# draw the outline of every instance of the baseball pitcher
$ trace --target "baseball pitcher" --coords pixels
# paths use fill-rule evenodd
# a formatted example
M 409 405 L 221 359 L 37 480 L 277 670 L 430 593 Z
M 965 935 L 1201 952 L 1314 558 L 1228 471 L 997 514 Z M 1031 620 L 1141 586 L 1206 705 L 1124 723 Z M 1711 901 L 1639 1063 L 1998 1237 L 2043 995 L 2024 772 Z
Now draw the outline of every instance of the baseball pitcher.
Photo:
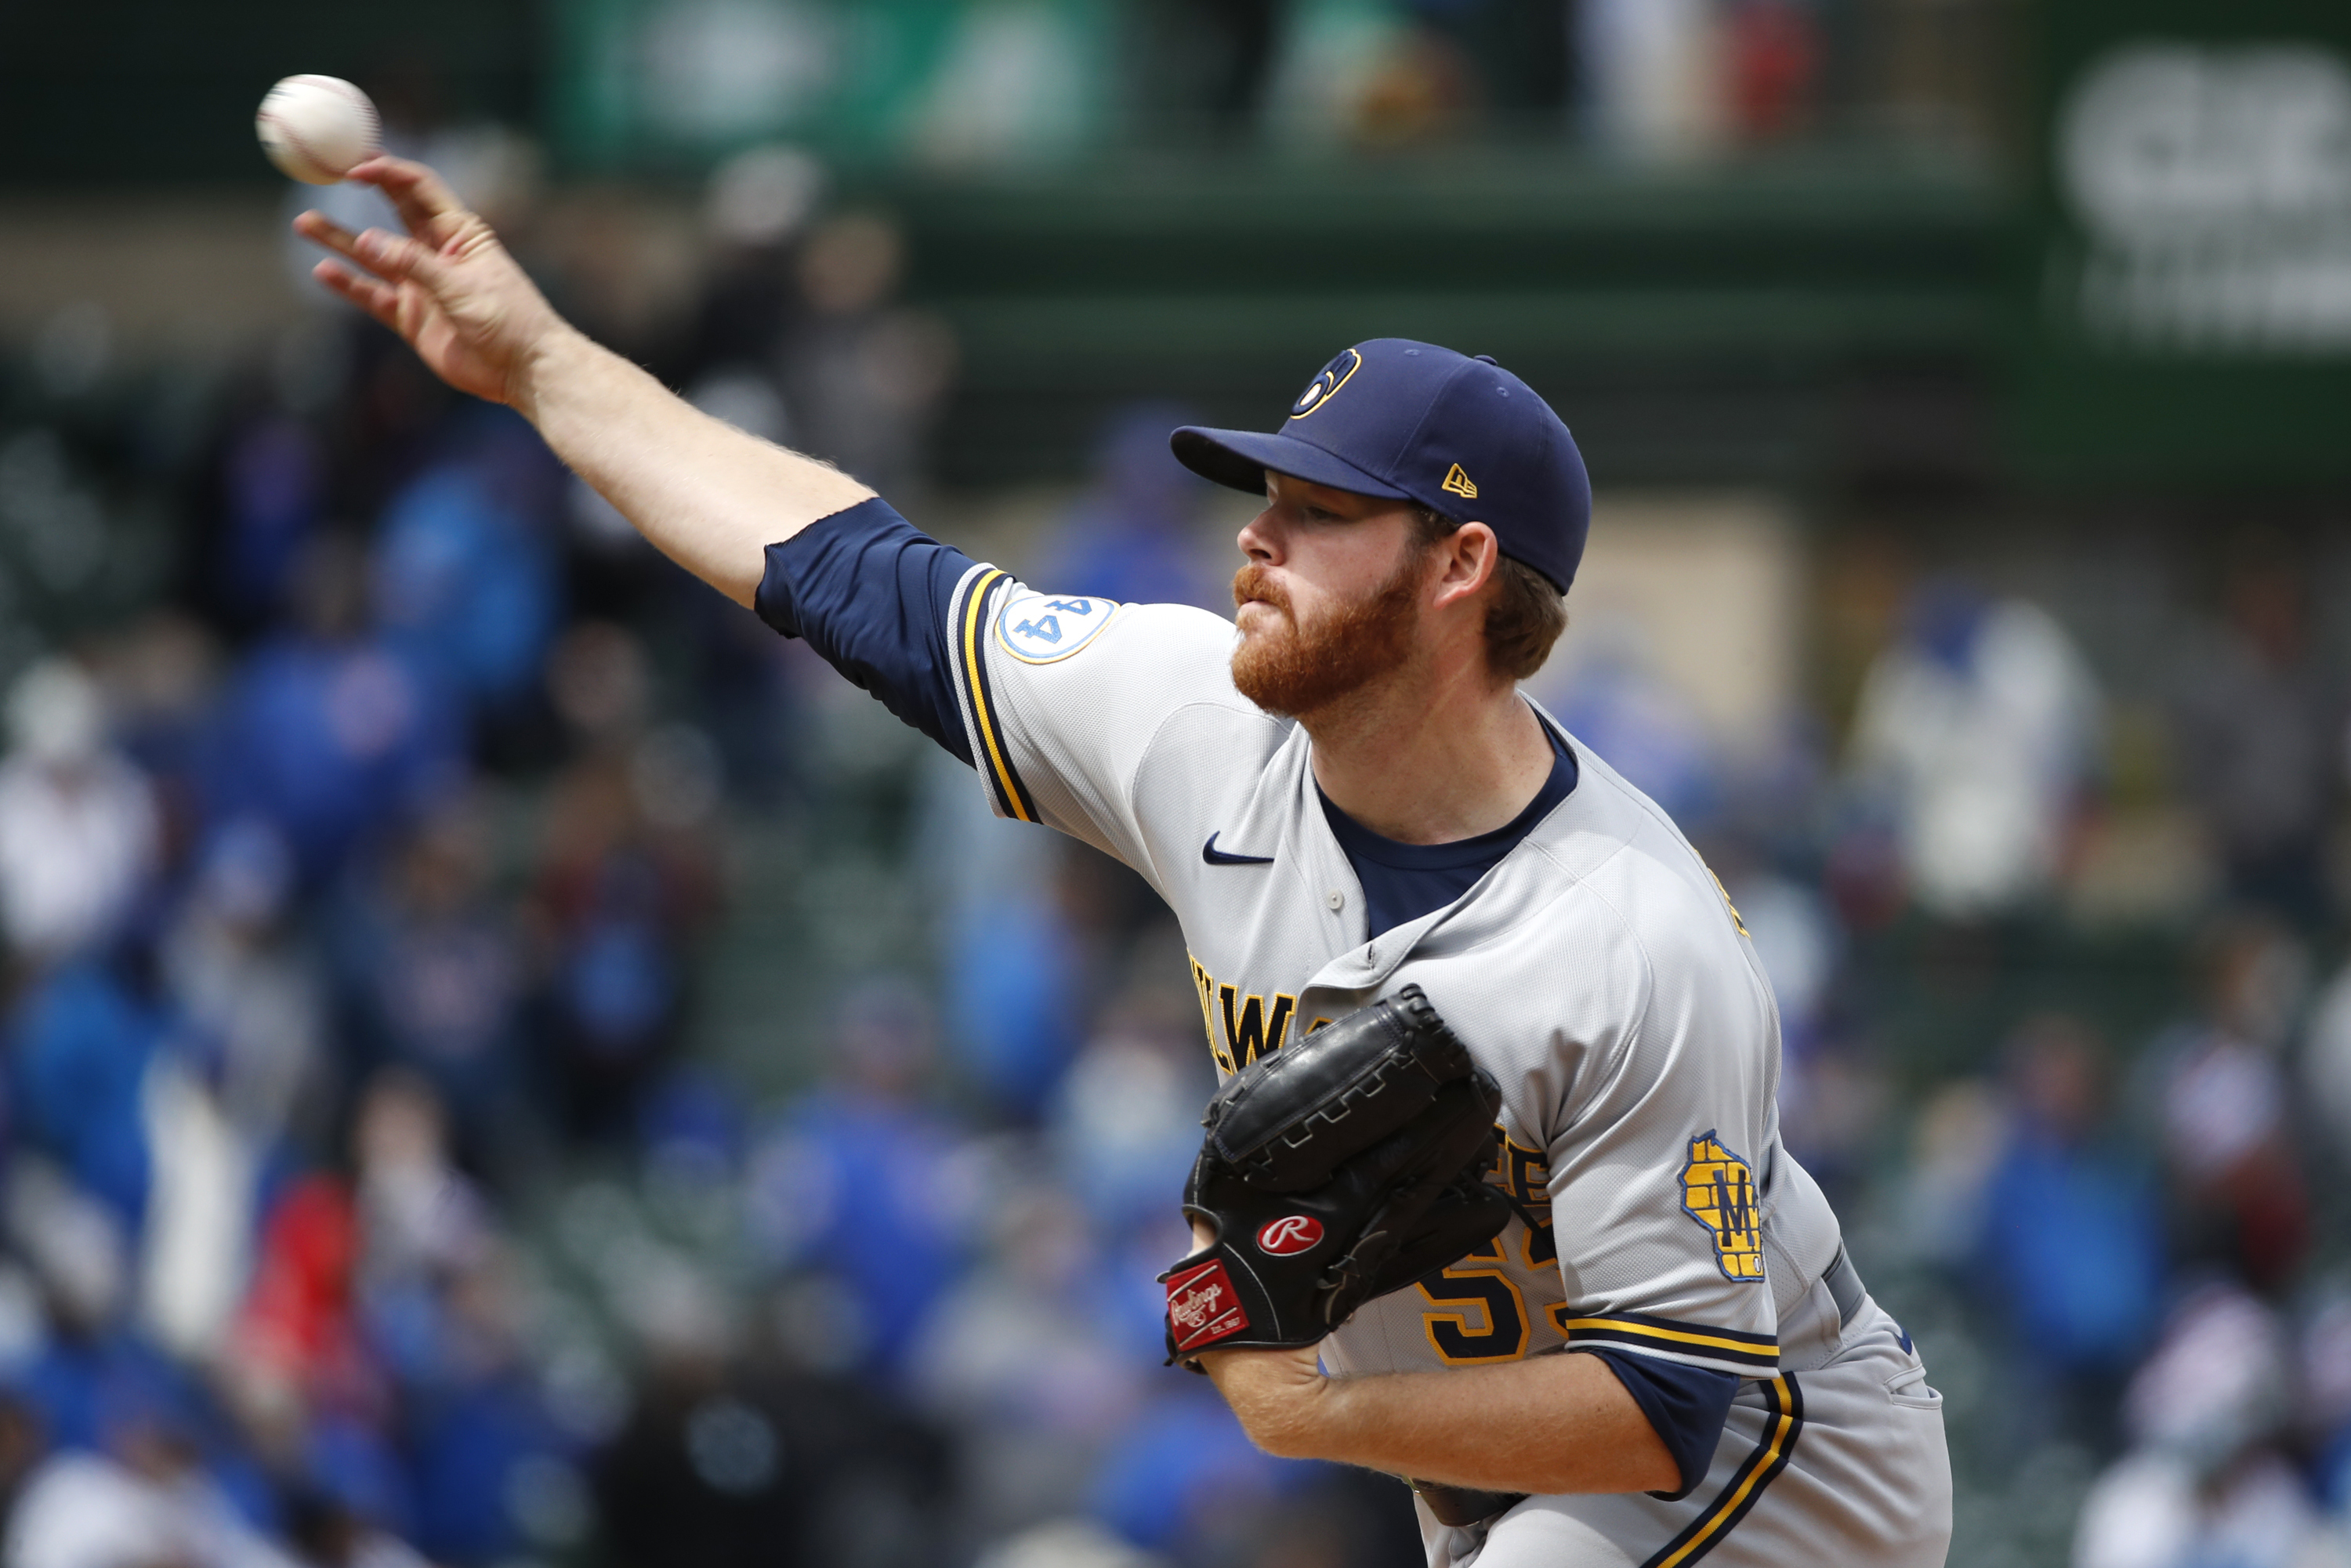
M 834 665 L 975 769 L 997 813 L 1067 831 L 1133 866 L 1179 917 L 1220 1089 L 1184 1201 L 1197 1244 L 1167 1270 L 1169 1355 L 1208 1375 L 1263 1448 L 1373 1468 L 1413 1482 L 1429 1562 L 1437 1568 L 1677 1568 L 1688 1563 L 1931 1568 L 1945 1558 L 1951 1494 L 1939 1403 L 1909 1336 L 1867 1296 L 1821 1189 L 1779 1144 L 1777 1009 L 1738 913 L 1676 825 L 1518 690 L 1559 637 L 1589 521 L 1589 485 L 1571 433 L 1528 385 L 1490 361 L 1393 339 L 1346 349 L 1305 387 L 1274 433 L 1179 429 L 1175 454 L 1204 476 L 1265 498 L 1239 536 L 1234 621 L 1183 606 L 1111 603 L 1075 583 L 1033 588 L 924 536 L 855 478 L 710 420 L 559 319 L 488 230 L 423 167 L 386 157 L 354 172 L 391 198 L 409 232 L 351 234 L 311 213 L 297 227 L 334 252 L 321 280 L 400 333 L 452 385 L 519 409 L 561 456 L 665 553 Z

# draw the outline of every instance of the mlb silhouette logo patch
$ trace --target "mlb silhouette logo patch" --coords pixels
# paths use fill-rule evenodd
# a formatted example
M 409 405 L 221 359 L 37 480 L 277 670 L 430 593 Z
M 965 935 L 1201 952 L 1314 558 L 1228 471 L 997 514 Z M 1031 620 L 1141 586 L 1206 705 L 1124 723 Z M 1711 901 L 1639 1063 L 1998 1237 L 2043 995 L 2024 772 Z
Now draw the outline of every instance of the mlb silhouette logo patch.
M 1248 1321 L 1222 1262 L 1212 1262 L 1171 1276 L 1166 1281 L 1167 1314 L 1176 1351 L 1183 1353 L 1210 1344 L 1247 1328 Z
M 1090 643 L 1105 627 L 1119 606 L 1115 601 L 1093 596 L 1055 595 L 1027 591 L 1009 596 L 996 622 L 998 643 L 1014 657 L 1033 664 L 1051 664 L 1071 657 Z
M 1715 1130 L 1689 1139 L 1688 1156 L 1680 1175 L 1685 1211 L 1711 1232 L 1718 1266 L 1728 1280 L 1743 1282 L 1763 1282 L 1766 1274 L 1761 1242 L 1759 1198 L 1749 1165 L 1719 1141 Z

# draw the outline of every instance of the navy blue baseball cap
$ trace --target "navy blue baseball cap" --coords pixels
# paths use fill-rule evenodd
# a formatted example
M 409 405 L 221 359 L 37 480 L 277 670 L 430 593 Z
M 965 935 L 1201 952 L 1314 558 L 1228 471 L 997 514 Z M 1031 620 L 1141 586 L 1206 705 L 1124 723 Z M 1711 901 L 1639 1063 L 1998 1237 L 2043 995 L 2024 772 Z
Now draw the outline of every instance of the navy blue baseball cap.
M 1574 578 L 1589 529 L 1590 487 L 1584 464 L 1565 423 L 1526 383 L 1485 356 L 1468 357 L 1438 345 L 1382 338 L 1343 350 L 1300 395 L 1280 431 L 1269 434 L 1186 426 L 1172 433 L 1171 450 L 1187 468 L 1218 484 L 1262 496 L 1268 469 L 1351 492 L 1414 501 L 1455 520 L 1483 522 L 1495 531 L 1502 553 L 1536 570 L 1564 594 Z

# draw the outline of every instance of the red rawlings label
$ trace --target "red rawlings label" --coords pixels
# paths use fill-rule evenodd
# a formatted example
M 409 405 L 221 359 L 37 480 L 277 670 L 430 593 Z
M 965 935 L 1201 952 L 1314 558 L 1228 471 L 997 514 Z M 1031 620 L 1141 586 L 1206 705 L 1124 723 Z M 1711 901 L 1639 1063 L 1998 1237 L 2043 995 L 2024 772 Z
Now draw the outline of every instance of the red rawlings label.
M 1304 1252 L 1318 1245 L 1325 1236 L 1323 1227 L 1316 1218 L 1306 1215 L 1290 1215 L 1270 1221 L 1257 1232 L 1256 1243 L 1260 1250 L 1271 1256 L 1284 1257 Z
M 1222 1262 L 1214 1261 L 1170 1277 L 1166 1282 L 1168 1319 L 1176 1350 L 1181 1354 L 1209 1345 L 1246 1328 L 1249 1324 Z

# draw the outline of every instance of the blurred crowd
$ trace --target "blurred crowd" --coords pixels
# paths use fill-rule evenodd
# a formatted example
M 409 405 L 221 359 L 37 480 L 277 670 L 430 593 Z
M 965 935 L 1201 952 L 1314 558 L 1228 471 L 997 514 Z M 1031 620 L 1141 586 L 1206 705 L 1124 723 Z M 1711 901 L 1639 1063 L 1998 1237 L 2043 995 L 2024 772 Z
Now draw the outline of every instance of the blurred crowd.
M 10 654 L 0 772 L 0 1552 L 13 1568 L 600 1563 L 905 1564 L 1412 1561 L 1409 1502 L 1394 1482 L 1270 1461 L 1249 1447 L 1203 1380 L 1163 1368 L 1155 1271 L 1187 1245 L 1173 1205 L 1211 1078 L 1180 953 L 1124 883 L 990 821 L 967 775 L 872 726 L 861 694 L 655 557 L 511 414 L 445 394 L 394 341 L 323 303 L 268 356 L 173 376 L 111 364 L 102 323 L 57 323 L 9 366 L 0 402 L 0 574 Z M 770 153 L 733 163 L 711 189 L 706 267 L 691 311 L 646 325 L 583 278 L 546 268 L 568 308 L 723 417 L 919 497 L 924 423 L 954 363 L 941 329 L 895 302 L 901 241 L 878 214 L 820 211 L 812 165 Z M 1214 600 L 1185 532 L 1198 497 L 1165 458 L 1165 412 L 1138 411 L 1107 437 L 1101 481 L 1052 530 L 1071 568 L 1123 594 Z M 490 138 L 417 142 L 495 209 L 511 150 Z M 755 997 L 748 1063 L 706 1048 L 714 989 Z M 836 967 L 834 937 L 894 901 L 912 920 Z M 747 872 L 751 843 L 785 843 L 788 879 Z M 778 948 L 744 950 L 739 933 L 781 909 Z
M 1895 136 L 1927 144 L 1981 144 L 1993 102 L 1985 71 L 2000 14 L 1983 0 L 799 0 L 789 6 L 713 6 L 684 0 L 636 0 L 633 4 L 559 9 L 552 24 L 585 58 L 608 62 L 579 86 L 567 134 L 591 162 L 693 150 L 714 153 L 768 136 L 808 140 L 840 156 L 956 168 L 1029 165 L 1085 156 L 1109 145 L 1265 147 L 1284 156 L 1481 142 L 1541 148 L 1579 141 L 1617 157 L 1677 160 L 1823 137 Z
M 10 1568 L 575 1563 L 1374 1568 L 1419 1561 L 1406 1494 L 1392 1480 L 1256 1454 L 1202 1380 L 1162 1367 L 1156 1272 L 1187 1246 L 1175 1204 L 1212 1076 L 1181 941 L 1136 878 L 1038 830 L 992 820 L 972 779 L 791 644 L 659 561 L 511 415 L 444 394 L 400 347 L 324 304 L 266 355 L 178 376 L 110 364 L 102 320 L 59 318 L 0 382 L 0 1551 Z M 1601 633 L 1533 686 L 1572 730 L 1675 813 L 1721 874 L 1772 976 L 1784 1018 L 1788 1142 L 1835 1194 L 1863 1272 L 1916 1335 L 1949 1402 L 1966 1563 L 2074 1561 L 2085 1568 L 2312 1568 L 2351 1560 L 2350 986 L 2336 861 L 2351 719 L 2304 549 L 2286 540 L 2183 588 L 2162 667 L 2117 659 L 2077 603 L 2007 590 L 1964 559 L 1816 577 L 1823 626 L 1862 630 L 1761 747 L 1727 741 L 1640 644 Z M 731 423 L 842 463 L 927 521 L 956 515 L 925 488 L 925 433 L 956 367 L 952 336 L 900 298 L 902 239 L 883 214 L 828 204 L 815 164 L 772 149 L 726 164 L 709 190 L 690 310 L 647 312 L 589 243 L 536 255 L 510 143 L 483 136 L 413 140 L 497 217 L 569 313 Z M 1225 513 L 1165 453 L 1179 408 L 1111 413 L 1087 483 L 973 541 L 1040 583 L 1131 600 L 1228 604 Z M 2090 934 L 2125 930 L 2150 956 L 2116 998 L 2063 966 Z
M 2070 1560 L 2079 1568 L 2307 1568 L 2351 1562 L 2351 1209 L 2342 1197 L 2351 1153 L 2351 966 L 2326 978 L 2344 916 L 2337 849 L 2351 721 L 2310 601 L 2313 559 L 2295 566 L 2279 539 L 2249 534 L 2201 607 L 2189 595 L 2168 657 L 2101 676 L 2078 636 L 2043 605 L 1935 571 L 1914 578 L 1860 683 L 1834 777 L 1813 798 L 1810 847 L 1782 843 L 1781 871 L 1743 901 L 1790 1026 L 1782 1110 L 1792 1147 L 1838 1190 L 1846 1222 L 1950 1394 L 1965 1560 Z M 2018 984 L 1997 1025 L 1941 1056 L 1886 1001 L 1892 969 L 1940 1007 L 1962 1006 L 2001 969 Z M 2062 969 L 2068 946 L 2117 924 L 2161 934 L 2122 984 Z

